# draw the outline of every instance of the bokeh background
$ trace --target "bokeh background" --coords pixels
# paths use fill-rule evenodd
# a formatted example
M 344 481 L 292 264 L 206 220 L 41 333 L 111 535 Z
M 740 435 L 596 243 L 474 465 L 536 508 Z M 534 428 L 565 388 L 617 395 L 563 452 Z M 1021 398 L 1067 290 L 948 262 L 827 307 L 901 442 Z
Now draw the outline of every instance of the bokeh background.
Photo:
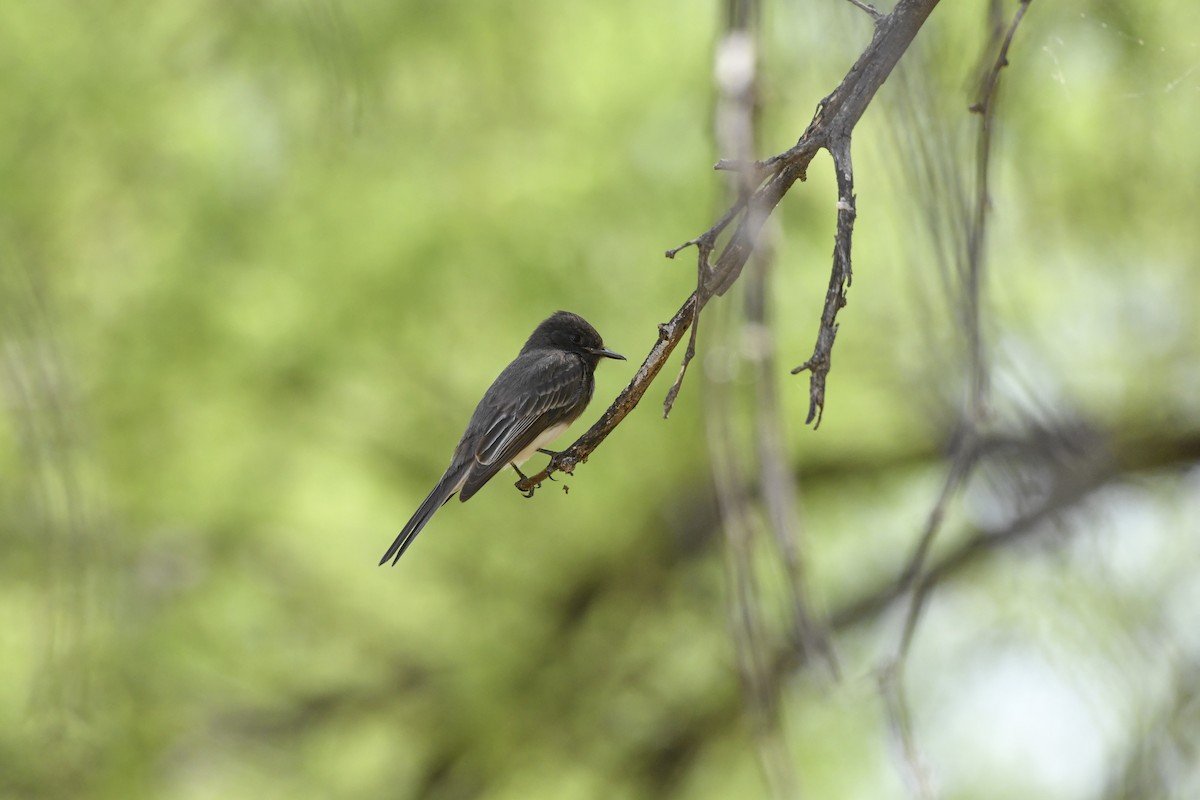
M 560 307 L 584 314 L 631 363 L 603 363 L 589 423 L 620 389 L 695 282 L 691 260 L 661 254 L 711 225 L 724 196 L 712 146 L 713 48 L 722 17 L 717 3 L 453 3 L 308 0 L 86 4 L 0 3 L 0 341 L 0 796 L 15 798 L 717 798 L 770 796 L 735 664 L 728 574 L 704 436 L 704 381 L 694 372 L 666 422 L 660 384 L 576 474 L 526 500 L 502 482 L 443 510 L 395 569 L 374 564 L 443 469 L 475 401 L 539 320 Z M 992 195 L 986 320 L 997 428 L 1048 447 L 985 466 L 950 507 L 933 559 L 994 531 L 933 593 L 905 671 L 916 743 L 940 793 L 949 798 L 1200 797 L 1200 227 L 1200 27 L 1187 3 L 1099 2 L 1031 5 L 1004 76 Z M 808 797 L 905 798 L 909 789 L 876 677 L 902 626 L 903 605 L 885 599 L 939 493 L 964 378 L 954 297 L 934 255 L 947 243 L 927 224 L 939 194 L 913 182 L 918 155 L 969 176 L 974 120 L 966 111 L 986 26 L 984 3 L 942 3 L 857 130 L 855 270 L 820 429 L 804 428 L 808 381 L 785 372 L 809 356 L 828 275 L 835 191 L 824 156 L 776 213 L 774 315 L 787 448 L 798 482 L 812 604 L 835 622 L 841 679 L 798 663 L 780 686 L 781 745 Z M 834 1 L 765 5 L 762 42 L 763 155 L 789 147 L 870 38 L 867 16 Z M 697 369 L 742 382 L 736 337 L 701 336 Z M 737 294 L 713 302 L 712 314 L 736 316 Z M 1076 489 L 1046 507 L 1065 475 Z

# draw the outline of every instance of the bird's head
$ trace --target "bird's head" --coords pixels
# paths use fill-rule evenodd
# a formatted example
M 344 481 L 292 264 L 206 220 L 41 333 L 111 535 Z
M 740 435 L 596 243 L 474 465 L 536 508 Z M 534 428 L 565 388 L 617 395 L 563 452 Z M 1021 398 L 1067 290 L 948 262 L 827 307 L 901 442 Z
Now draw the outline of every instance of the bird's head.
M 605 348 L 601 335 L 585 320 L 576 314 L 565 311 L 558 311 L 539 324 L 525 345 L 524 350 L 546 348 L 552 348 L 581 355 L 591 360 L 595 364 L 602 358 L 625 360 L 625 357 Z

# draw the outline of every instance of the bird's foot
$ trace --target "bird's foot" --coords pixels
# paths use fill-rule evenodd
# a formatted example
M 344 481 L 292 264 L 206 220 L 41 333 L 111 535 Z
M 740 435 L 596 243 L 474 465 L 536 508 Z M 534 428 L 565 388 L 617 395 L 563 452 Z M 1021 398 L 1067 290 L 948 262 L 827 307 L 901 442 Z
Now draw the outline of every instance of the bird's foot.
M 554 451 L 543 448 L 538 448 L 537 452 L 550 456 L 552 460 L 551 465 L 553 464 L 553 459 L 562 454 L 563 451 Z M 550 474 L 546 476 L 552 481 L 558 481 Z
M 535 490 L 541 486 L 540 483 L 529 485 L 529 479 L 515 464 L 510 464 L 520 479 L 513 484 L 523 496 L 528 499 L 533 497 Z

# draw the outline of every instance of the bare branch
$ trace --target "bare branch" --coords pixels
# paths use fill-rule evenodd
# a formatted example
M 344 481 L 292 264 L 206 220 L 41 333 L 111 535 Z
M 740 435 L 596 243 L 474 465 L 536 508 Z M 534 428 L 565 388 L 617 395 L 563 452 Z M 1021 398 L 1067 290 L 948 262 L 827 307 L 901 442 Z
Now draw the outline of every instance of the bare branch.
M 973 436 L 960 437 L 961 444 L 957 447 L 941 491 L 927 518 L 925 527 L 914 551 L 901 575 L 901 582 L 904 593 L 912 593 L 900 642 L 893 657 L 897 663 L 906 657 L 930 585 L 923 580 L 923 571 L 930 547 L 941 529 L 949 502 L 965 484 L 977 461 L 978 449 Z
M 990 115 L 994 104 L 1001 71 L 1008 65 L 1007 55 L 1017 28 L 1022 20 L 1032 0 L 1019 0 L 1019 4 L 991 68 L 986 74 L 981 84 L 981 90 L 980 99 L 968 109 L 975 113 L 980 113 L 986 117 Z
M 984 404 L 987 388 L 987 372 L 980 325 L 980 290 L 984 265 L 984 252 L 986 229 L 986 216 L 990 203 L 990 162 L 995 105 L 1001 70 L 1008 64 L 1007 55 L 1014 35 L 1028 7 L 1030 0 L 1021 0 L 990 69 L 985 74 L 980 84 L 980 97 L 970 110 L 981 115 L 976 154 L 976 194 L 972 220 L 967 239 L 967 301 L 966 305 L 970 374 L 968 412 L 974 423 L 979 425 L 986 411 Z
M 697 318 L 691 328 L 688 345 L 685 351 L 677 377 L 668 391 L 663 403 L 663 418 L 668 418 L 680 390 L 689 365 L 695 356 L 699 322 Z
M 636 406 L 696 316 L 712 296 L 723 294 L 736 281 L 755 247 L 762 226 L 794 182 L 805 179 L 807 167 L 820 149 L 828 149 L 834 154 L 843 147 L 848 161 L 850 133 L 939 0 L 900 0 L 892 11 L 878 20 L 872 39 L 836 89 L 819 104 L 815 116 L 797 143 L 783 153 L 755 164 L 751 174 L 763 176 L 750 196 L 738 199 L 706 233 L 666 253 L 671 258 L 686 246 L 696 245 L 700 251 L 698 271 L 704 275 L 703 285 L 693 292 L 668 323 L 661 325 L 659 337 L 634 378 L 588 431 L 562 453 L 553 457 L 544 470 L 516 484 L 523 491 L 534 489 L 555 471 L 572 472 Z M 736 221 L 736 225 L 713 263 L 709 254 L 716 249 L 717 237 Z M 847 248 L 844 272 L 849 279 L 849 252 Z
M 816 345 L 812 356 L 803 364 L 793 369 L 792 374 L 807 370 L 811 371 L 810 384 L 810 405 L 805 424 L 814 424 L 814 429 L 819 426 L 824 407 L 826 378 L 831 367 L 832 350 L 838 327 L 836 320 L 838 311 L 846 305 L 846 289 L 852 283 L 851 241 L 856 213 L 849 135 L 832 146 L 838 189 L 837 214 L 837 228 L 832 269 Z

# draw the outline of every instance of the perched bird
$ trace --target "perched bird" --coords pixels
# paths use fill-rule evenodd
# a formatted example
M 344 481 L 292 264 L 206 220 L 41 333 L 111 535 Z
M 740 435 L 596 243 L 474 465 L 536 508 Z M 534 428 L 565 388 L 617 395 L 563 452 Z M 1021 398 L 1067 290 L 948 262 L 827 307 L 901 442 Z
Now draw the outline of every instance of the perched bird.
M 523 480 L 518 465 L 533 455 L 556 438 L 583 412 L 594 394 L 594 371 L 602 358 L 625 360 L 623 356 L 606 349 L 598 332 L 579 315 L 559 310 L 538 325 L 515 359 L 496 378 L 476 408 L 444 474 L 385 553 L 379 565 L 391 560 L 395 564 L 436 511 L 457 492 L 463 503 L 509 464 Z

